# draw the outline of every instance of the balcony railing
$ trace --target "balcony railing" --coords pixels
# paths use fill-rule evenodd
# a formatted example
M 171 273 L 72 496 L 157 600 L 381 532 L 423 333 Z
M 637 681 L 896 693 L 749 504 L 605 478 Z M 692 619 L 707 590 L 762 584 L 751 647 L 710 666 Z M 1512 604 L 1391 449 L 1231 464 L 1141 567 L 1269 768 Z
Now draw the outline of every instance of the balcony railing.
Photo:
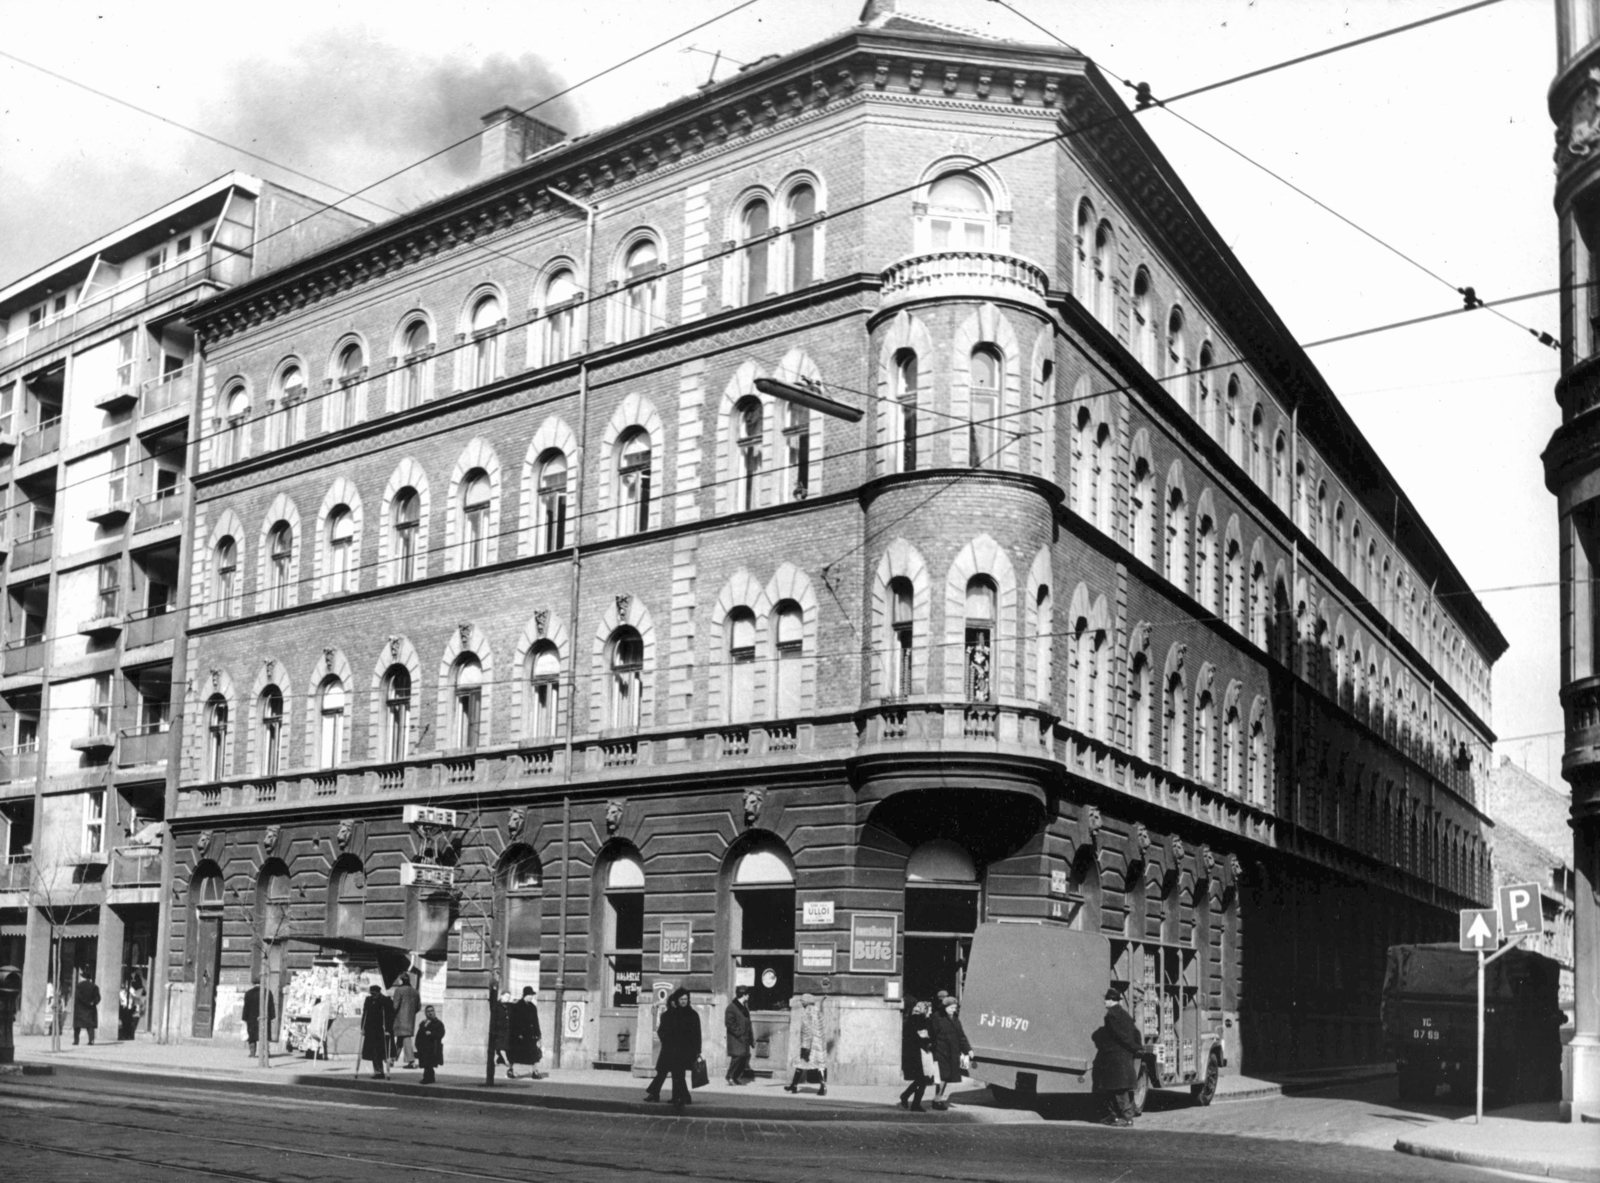
M 92 615 L 78 623 L 76 632 L 86 635 L 97 635 L 119 631 L 123 626 L 121 611 L 121 595 L 119 589 L 110 589 L 99 593 L 92 609 Z
M 145 531 L 178 520 L 183 514 L 184 501 L 183 496 L 184 488 L 181 483 L 173 487 L 139 498 L 134 507 L 134 533 Z
M 1017 256 L 992 251 L 952 250 L 914 256 L 895 263 L 883 273 L 881 296 L 883 305 L 923 299 L 1012 299 L 1043 309 L 1048 283 L 1046 271 L 1033 263 Z
M 13 571 L 43 561 L 47 561 L 50 555 L 53 535 L 53 527 L 46 527 L 27 534 L 18 540 L 12 552 L 11 563 Z
M 42 668 L 44 660 L 46 642 L 42 634 L 6 643 L 3 653 L 3 661 L 0 666 L 5 676 L 27 673 Z
M 0 783 L 31 782 L 36 778 L 38 763 L 38 749 L 36 743 L 32 743 L 0 749 Z
M 112 849 L 108 872 L 108 885 L 113 888 L 158 887 L 161 879 L 162 847 L 158 845 L 142 845 L 117 847 Z
M 170 723 L 154 723 L 122 729 L 117 755 L 117 764 L 122 767 L 164 764 L 168 756 L 170 731 Z
M 178 370 L 147 381 L 144 385 L 141 394 L 141 413 L 148 416 L 175 406 L 191 403 L 195 392 L 196 366 L 192 363 Z
M 0 862 L 0 892 L 23 892 L 29 890 L 31 882 L 32 863 L 30 854 L 12 854 L 4 857 Z
M 178 630 L 178 614 L 164 607 L 159 609 L 144 608 L 136 610 L 128 615 L 125 633 L 125 647 L 129 649 L 155 644 L 175 638 Z
M 59 446 L 61 422 L 59 416 L 24 432 L 19 441 L 19 463 L 25 464 L 34 459 L 57 450 Z

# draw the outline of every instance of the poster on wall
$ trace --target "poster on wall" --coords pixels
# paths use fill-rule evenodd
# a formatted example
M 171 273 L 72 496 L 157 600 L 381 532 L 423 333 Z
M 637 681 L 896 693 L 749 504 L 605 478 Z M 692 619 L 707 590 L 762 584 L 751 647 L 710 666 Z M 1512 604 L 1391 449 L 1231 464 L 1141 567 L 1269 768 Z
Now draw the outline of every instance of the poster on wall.
M 447 977 L 446 962 L 442 961 L 424 961 L 420 963 L 421 977 L 418 987 L 421 1005 L 429 1005 L 442 1006 L 445 1000 Z
M 569 1000 L 563 1004 L 562 1029 L 563 1037 L 569 1039 L 580 1039 L 584 1033 L 586 1013 L 586 1002 L 581 1000 Z
M 692 922 L 688 920 L 662 920 L 660 928 L 660 950 L 659 973 L 687 974 L 691 972 L 692 944 Z
M 824 941 L 810 940 L 802 940 L 799 945 L 799 970 L 803 973 L 815 975 L 833 975 L 836 970 L 836 944 L 832 939 Z
M 896 952 L 898 925 L 898 916 L 894 914 L 854 913 L 851 918 L 850 971 L 854 973 L 872 973 L 893 974 L 896 970 Z
M 487 963 L 487 930 L 485 922 L 478 920 L 462 920 L 460 924 L 457 963 L 459 970 L 483 970 Z

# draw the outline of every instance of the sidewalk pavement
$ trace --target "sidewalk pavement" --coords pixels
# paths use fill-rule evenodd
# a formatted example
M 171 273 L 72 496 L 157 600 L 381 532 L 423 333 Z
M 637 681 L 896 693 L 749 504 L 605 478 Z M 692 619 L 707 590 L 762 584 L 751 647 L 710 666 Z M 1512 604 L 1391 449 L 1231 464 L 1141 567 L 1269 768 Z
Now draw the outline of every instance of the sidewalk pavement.
M 1482 1124 L 1474 1124 L 1472 1117 L 1426 1126 L 1396 1141 L 1395 1149 L 1404 1153 L 1488 1168 L 1582 1183 L 1600 1183 L 1600 1124 L 1561 1122 L 1556 1103 L 1509 1106 L 1484 1117 Z
M 237 1043 L 126 1041 L 64 1047 L 52 1053 L 48 1036 L 16 1036 L 16 1060 L 28 1066 L 50 1066 L 60 1075 L 109 1073 L 126 1076 L 225 1079 L 246 1087 L 313 1087 L 414 1093 L 420 1090 L 420 1071 L 396 1069 L 390 1082 L 371 1080 L 370 1066 L 347 1056 L 321 1062 L 275 1053 L 266 1071 Z M 749 1086 L 730 1086 L 718 1080 L 694 1092 L 696 1106 L 690 1112 L 719 1118 L 856 1121 L 926 1120 L 962 1123 L 1027 1124 L 1046 1120 L 1032 1110 L 1001 1107 L 976 1080 L 949 1092 L 950 1110 L 916 1115 L 899 1109 L 896 1100 L 901 1086 L 830 1084 L 827 1097 L 818 1097 L 815 1086 L 803 1086 L 798 1096 L 783 1092 L 784 1079 L 759 1079 Z M 437 1069 L 438 1084 L 425 1088 L 438 1097 L 576 1110 L 649 1114 L 674 1113 L 671 1104 L 643 1102 L 646 1081 L 625 1071 L 573 1067 L 542 1072 L 540 1080 L 508 1079 L 497 1068 L 494 1088 L 485 1087 L 483 1064 L 458 1058 Z M 1219 1082 L 1216 1103 L 1257 1099 L 1352 1083 L 1392 1073 L 1392 1066 L 1366 1066 L 1281 1076 L 1273 1081 L 1227 1074 Z

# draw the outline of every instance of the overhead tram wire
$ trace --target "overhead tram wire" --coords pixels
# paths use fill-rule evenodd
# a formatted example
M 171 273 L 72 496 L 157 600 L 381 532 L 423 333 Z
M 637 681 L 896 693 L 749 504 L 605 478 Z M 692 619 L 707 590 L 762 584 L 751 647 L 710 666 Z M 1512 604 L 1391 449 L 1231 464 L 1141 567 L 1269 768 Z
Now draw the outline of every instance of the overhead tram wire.
M 1466 309 L 1481 306 L 1489 307 L 1495 315 L 1550 348 L 1559 348 L 1559 342 L 1550 335 L 1517 321 L 1496 307 L 1485 305 L 1478 299 L 1474 288 L 1455 284 L 1435 270 L 1332 207 L 1289 179 L 1167 105 L 1171 100 L 1152 99 L 1148 105 L 1159 108 L 1296 193 L 1371 241 L 1463 297 Z M 1022 12 L 1007 0 L 990 0 L 1005 8 L 1066 48 L 1075 48 L 1056 33 Z M 1098 58 L 1092 58 L 1095 64 L 1131 90 L 1141 93 L 1139 85 Z
M 1292 65 L 1304 61 L 1334 53 L 1359 45 L 1365 44 L 1424 25 L 1429 24 L 1499 2 L 1501 0 L 1480 0 L 1480 2 L 1417 22 L 1401 26 L 1323 50 L 1253 71 L 1175 96 L 1162 102 L 1172 102 L 1191 95 L 1214 89 Z M 1144 108 L 1136 108 L 1123 110 L 1046 138 L 1028 143 L 978 162 L 983 165 L 991 165 L 1046 145 L 1058 144 L 1068 138 L 1114 123 L 1136 117 Z M 712 252 L 692 262 L 686 262 L 660 270 L 647 281 L 653 283 L 692 267 L 737 254 L 748 248 L 747 244 L 737 243 Z M 860 211 L 885 201 L 898 197 L 914 193 L 923 187 L 920 182 L 871 197 L 826 216 L 829 221 Z M 593 277 L 584 277 L 591 292 L 562 306 L 569 311 L 605 300 L 615 298 L 616 293 L 610 292 L 594 293 Z M 525 328 L 540 318 L 536 316 L 515 325 L 509 323 L 503 328 L 488 331 L 485 336 L 496 336 Z M 457 350 L 476 346 L 478 340 L 475 339 L 434 351 L 433 358 L 445 356 Z M 312 402 L 332 397 L 336 394 L 343 393 L 341 389 L 307 397 L 302 400 L 300 405 L 308 405 Z M 1486 307 L 1502 305 L 1543 293 L 1534 294 L 1481 303 L 1477 306 Z M 1438 316 L 1421 318 L 1417 321 L 1403 322 L 1364 331 L 1365 332 L 1376 332 L 1410 323 L 1421 323 L 1421 320 L 1434 319 L 1447 314 L 1438 314 Z M 797 227 L 779 227 L 770 233 L 769 238 L 773 239 L 794 233 Z M 269 411 L 252 417 L 244 422 L 253 422 L 268 418 L 279 411 Z M 707 21 L 661 44 L 666 44 L 698 29 L 711 22 Z M 534 110 L 545 102 L 551 101 L 560 94 L 528 107 L 523 113 Z M 723 14 L 724 17 L 757 0 L 746 0 L 746 2 Z M 612 67 L 583 81 L 587 82 L 618 67 Z M 1331 338 L 1312 344 L 1324 344 L 1348 338 Z M 581 82 L 561 93 L 568 93 L 577 86 L 585 84 Z M 515 260 L 519 265 L 530 266 L 519 260 Z M 1454 311 L 1468 311 L 1472 308 L 1462 308 Z M 665 323 L 665 315 L 657 318 Z M 1303 345 L 1302 348 L 1310 348 L 1312 345 Z M 290 223 L 287 229 L 298 223 Z M 809 222 L 804 224 L 808 227 L 813 224 Z M 627 61 L 636 60 L 639 55 Z M 723 19 L 719 16 L 711 20 Z M 205 437 L 197 437 L 196 442 Z M 448 147 L 440 151 L 449 151 Z M 334 208 L 330 205 L 323 208 Z

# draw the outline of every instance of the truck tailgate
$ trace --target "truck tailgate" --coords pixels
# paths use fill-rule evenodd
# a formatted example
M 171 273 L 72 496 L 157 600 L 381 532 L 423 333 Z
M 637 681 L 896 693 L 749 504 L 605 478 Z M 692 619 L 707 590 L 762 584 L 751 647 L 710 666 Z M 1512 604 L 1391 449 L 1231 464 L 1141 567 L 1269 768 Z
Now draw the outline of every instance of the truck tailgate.
M 1050 926 L 1026 924 L 982 924 L 975 933 L 963 998 L 963 1024 L 974 1053 L 973 1075 L 984 1082 L 1025 1091 L 1082 1091 L 1091 1087 L 1089 1072 L 1095 1053 L 1092 1034 L 1104 1022 L 1103 994 L 1109 982 L 1109 946 L 1105 936 Z

